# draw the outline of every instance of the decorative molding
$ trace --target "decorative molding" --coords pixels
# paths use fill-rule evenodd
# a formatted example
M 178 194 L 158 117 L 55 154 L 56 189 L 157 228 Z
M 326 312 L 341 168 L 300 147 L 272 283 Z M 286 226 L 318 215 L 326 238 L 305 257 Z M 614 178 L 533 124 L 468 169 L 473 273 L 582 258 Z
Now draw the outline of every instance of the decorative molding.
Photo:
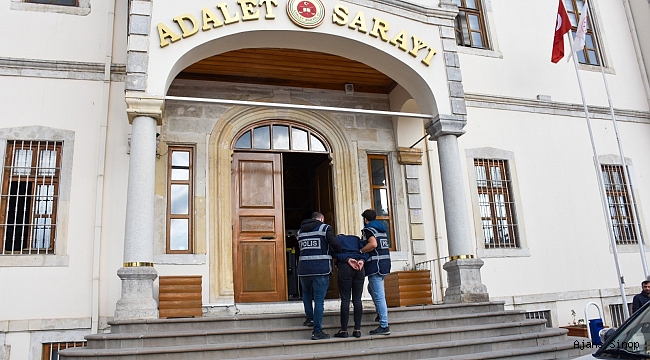
M 104 81 L 104 63 L 98 63 L 34 59 L 10 58 L 0 57 L 0 75 L 11 76 L 37 77 L 48 78 L 81 80 Z M 126 64 L 111 64 L 111 81 L 116 82 L 123 82 L 126 74 Z
M 526 112 L 542 114 L 558 115 L 584 118 L 583 105 L 551 101 L 529 99 L 492 95 L 469 93 L 465 94 L 466 105 L 469 107 Z M 650 112 L 624 109 L 615 109 L 615 113 L 618 121 L 623 121 L 650 124 Z M 600 119 L 611 120 L 611 115 L 608 107 L 596 106 L 590 105 L 588 107 L 591 119 Z
M 430 135 L 433 140 L 437 140 L 440 136 L 449 135 L 461 136 L 467 131 L 463 130 L 467 123 L 466 116 L 438 114 L 433 120 L 426 123 L 425 126 L 426 132 Z
M 402 0 L 341 0 L 349 3 L 379 10 L 386 13 L 408 18 L 408 19 L 425 23 L 439 25 L 448 25 L 448 22 L 452 26 L 455 18 L 458 13 L 458 8 L 454 5 L 446 6 L 443 8 L 435 8 L 409 2 Z
M 72 15 L 87 16 L 91 11 L 90 0 L 79 0 L 79 6 L 67 6 L 47 4 L 27 3 L 23 0 L 12 0 L 10 7 L 13 10 L 58 13 Z

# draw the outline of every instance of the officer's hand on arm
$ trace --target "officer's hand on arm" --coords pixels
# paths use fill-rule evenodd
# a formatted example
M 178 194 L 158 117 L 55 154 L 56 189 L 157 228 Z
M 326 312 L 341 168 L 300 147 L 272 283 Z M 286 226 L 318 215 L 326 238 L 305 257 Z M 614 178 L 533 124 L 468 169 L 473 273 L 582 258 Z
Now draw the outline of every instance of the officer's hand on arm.
M 368 238 L 368 243 L 361 249 L 361 253 L 366 253 L 371 251 L 377 248 L 377 241 L 375 237 L 373 236 L 372 236 Z

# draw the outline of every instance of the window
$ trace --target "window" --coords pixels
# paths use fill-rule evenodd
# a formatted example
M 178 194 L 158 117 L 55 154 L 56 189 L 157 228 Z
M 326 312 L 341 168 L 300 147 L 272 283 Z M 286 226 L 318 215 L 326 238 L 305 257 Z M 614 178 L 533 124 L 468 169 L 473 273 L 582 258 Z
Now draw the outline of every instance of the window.
M 540 310 L 536 311 L 527 311 L 525 314 L 525 318 L 528 319 L 542 319 L 546 320 L 546 322 L 545 326 L 548 328 L 552 328 L 551 315 L 551 311 L 549 310 Z
M 80 347 L 86 347 L 86 341 L 81 342 L 76 342 L 44 343 L 43 346 L 43 355 L 42 360 L 59 360 L 59 351 L 69 348 Z
M 487 49 L 487 37 L 483 11 L 481 5 L 481 0 L 453 0 L 452 2 L 458 6 L 459 12 L 455 20 L 455 28 L 457 44 L 461 46 L 484 49 Z
M 635 227 L 635 219 L 626 185 L 625 178 L 623 175 L 623 167 L 620 165 L 601 165 L 603 178 L 614 235 L 617 244 L 637 244 L 637 237 Z
M 621 326 L 626 319 L 624 313 L 622 304 L 610 304 L 609 307 L 611 318 L 611 325 L 613 328 L 617 328 Z M 633 309 L 633 303 L 628 303 L 628 310 L 629 314 L 633 314 L 632 307 Z
M 2 192 L 0 202 L 0 233 L 3 241 L 2 254 L 54 254 L 56 215 L 59 193 L 59 184 L 61 164 L 61 142 L 12 140 L 7 142 L 7 148 L 3 172 Z
M 261 150 L 284 151 L 294 151 L 329 152 L 323 140 L 313 132 L 290 124 L 265 124 L 267 125 L 258 126 L 247 131 L 240 135 L 235 143 L 235 149 L 248 149 Z
M 368 155 L 368 168 L 370 176 L 371 207 L 377 214 L 376 220 L 382 221 L 387 230 L 387 234 L 391 250 L 396 250 L 394 238 L 394 230 L 392 216 L 390 190 L 390 185 L 388 173 L 388 157 L 385 155 Z
M 476 181 L 479 200 L 478 204 L 480 211 L 481 223 L 485 248 L 518 248 L 518 232 L 510 179 L 507 160 L 481 159 L 475 159 L 474 163 L 476 175 Z
M 600 57 L 597 50 L 595 42 L 598 41 L 595 35 L 592 18 L 592 6 L 589 9 L 589 15 L 587 21 L 587 31 L 585 39 L 585 45 L 582 51 L 577 52 L 578 60 L 580 64 L 599 65 L 600 63 Z M 571 21 L 572 27 L 571 33 L 574 38 L 576 34 L 578 21 L 579 21 L 581 13 L 580 12 L 583 8 L 584 4 L 584 0 L 564 0 L 566 10 Z
M 48 4 L 54 5 L 73 6 L 78 6 L 78 4 L 77 0 L 25 0 L 26 3 Z
M 193 148 L 189 147 L 168 147 L 168 165 L 167 208 L 167 241 L 166 249 L 167 253 L 192 253 L 193 195 Z

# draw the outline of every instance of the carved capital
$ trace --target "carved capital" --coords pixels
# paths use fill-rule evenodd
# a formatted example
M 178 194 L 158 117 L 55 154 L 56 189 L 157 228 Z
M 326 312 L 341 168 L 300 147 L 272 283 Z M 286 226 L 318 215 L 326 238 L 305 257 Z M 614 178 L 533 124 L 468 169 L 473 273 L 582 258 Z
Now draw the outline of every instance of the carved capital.
M 134 118 L 140 116 L 145 116 L 153 118 L 157 120 L 158 125 L 162 124 L 163 111 L 164 105 L 164 98 L 160 97 L 131 95 L 127 94 L 125 98 L 127 106 L 127 112 L 129 123 L 132 123 Z
M 417 148 L 399 147 L 397 150 L 398 162 L 402 165 L 422 165 L 422 156 L 423 152 L 422 149 Z
M 440 136 L 449 135 L 462 136 L 465 132 L 464 127 L 466 126 L 467 120 L 465 115 L 447 115 L 439 114 L 425 125 L 426 131 L 431 137 L 433 140 L 437 140 Z

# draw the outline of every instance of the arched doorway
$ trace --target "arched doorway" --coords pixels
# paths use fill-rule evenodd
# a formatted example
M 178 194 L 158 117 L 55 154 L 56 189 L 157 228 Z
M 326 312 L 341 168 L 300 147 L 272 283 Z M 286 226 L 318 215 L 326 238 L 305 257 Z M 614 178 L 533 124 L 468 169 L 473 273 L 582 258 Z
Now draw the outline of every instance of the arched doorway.
M 286 121 L 273 120 L 256 123 L 245 128 L 236 135 L 233 142 L 232 173 L 232 226 L 234 278 L 234 296 L 236 302 L 258 302 L 283 301 L 292 298 L 299 299 L 299 290 L 296 269 L 296 260 L 299 253 L 296 236 L 301 220 L 309 217 L 314 210 L 324 213 L 327 222 L 334 227 L 334 206 L 330 157 L 331 147 L 322 135 L 304 125 Z

